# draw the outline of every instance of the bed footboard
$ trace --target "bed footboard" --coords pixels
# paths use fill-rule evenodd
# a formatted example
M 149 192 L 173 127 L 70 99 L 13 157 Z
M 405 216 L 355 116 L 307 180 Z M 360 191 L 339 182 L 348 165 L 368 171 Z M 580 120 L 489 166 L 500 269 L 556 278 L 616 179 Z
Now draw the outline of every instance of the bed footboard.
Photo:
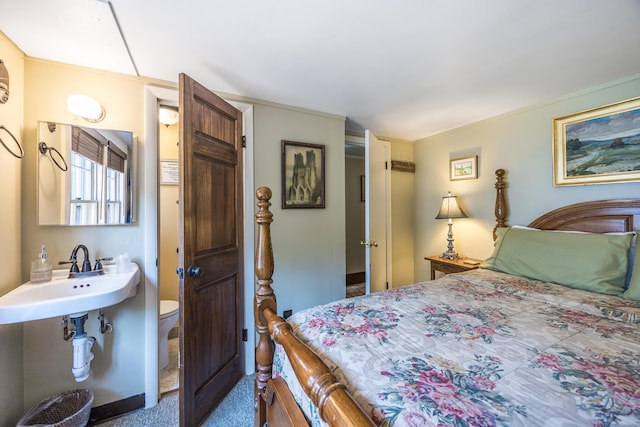
M 274 354 L 274 343 L 272 339 L 283 347 L 302 387 L 317 408 L 321 418 L 331 426 L 343 426 L 347 427 L 374 426 L 372 421 L 320 358 L 296 337 L 288 323 L 277 315 L 276 297 L 271 286 L 274 267 L 270 230 L 272 215 L 269 209 L 272 192 L 268 187 L 260 187 L 256 192 L 258 208 L 256 219 L 258 230 L 255 264 L 257 287 L 254 303 L 254 311 L 258 341 L 256 348 L 256 367 L 255 402 L 256 408 L 255 427 L 262 427 L 266 424 L 275 427 L 289 425 L 298 427 L 305 418 L 289 391 L 285 381 L 280 378 L 272 379 L 272 366 Z

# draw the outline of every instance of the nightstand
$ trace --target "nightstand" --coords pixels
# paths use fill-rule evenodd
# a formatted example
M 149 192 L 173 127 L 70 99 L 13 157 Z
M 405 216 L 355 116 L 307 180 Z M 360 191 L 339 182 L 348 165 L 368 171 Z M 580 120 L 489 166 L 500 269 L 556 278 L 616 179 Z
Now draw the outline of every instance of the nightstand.
M 439 255 L 434 255 L 423 258 L 430 261 L 430 270 L 431 280 L 435 280 L 435 272 L 439 271 L 445 274 L 456 273 L 477 269 L 482 261 L 477 259 L 467 258 L 449 259 L 443 258 Z

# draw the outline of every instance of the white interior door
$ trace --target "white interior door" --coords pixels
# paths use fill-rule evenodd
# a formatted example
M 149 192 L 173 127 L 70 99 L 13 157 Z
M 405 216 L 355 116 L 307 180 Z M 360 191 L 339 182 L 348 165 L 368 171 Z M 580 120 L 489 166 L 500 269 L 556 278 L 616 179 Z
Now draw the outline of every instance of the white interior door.
M 363 244 L 365 248 L 366 293 L 381 291 L 388 288 L 391 275 L 391 235 L 390 170 L 390 143 L 386 141 L 380 141 L 367 129 L 365 135 L 365 240 Z

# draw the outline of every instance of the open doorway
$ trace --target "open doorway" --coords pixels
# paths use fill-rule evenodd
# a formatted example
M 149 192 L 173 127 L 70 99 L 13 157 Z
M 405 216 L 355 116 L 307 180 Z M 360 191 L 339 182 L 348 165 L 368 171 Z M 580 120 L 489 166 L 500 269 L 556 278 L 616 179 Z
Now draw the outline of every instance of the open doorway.
M 352 295 L 367 294 L 392 287 L 392 259 L 391 218 L 390 141 L 377 138 L 367 129 L 363 135 L 345 134 L 345 188 L 346 255 L 347 283 L 352 287 L 348 290 Z M 359 284 L 364 281 L 364 292 L 358 292 L 352 288 Z
M 179 264 L 178 256 L 179 238 L 178 216 L 179 212 L 179 190 L 178 181 L 179 137 L 178 108 L 173 106 L 160 104 L 158 117 L 160 123 L 158 133 L 159 177 L 158 210 L 160 234 L 159 233 L 158 260 L 159 275 L 158 288 L 160 301 L 159 342 L 160 395 L 179 389 L 178 351 L 179 343 L 178 326 L 179 304 L 179 281 L 176 272 L 176 268 Z
M 365 201 L 364 197 L 365 171 L 365 155 L 364 138 L 356 135 L 346 135 L 345 140 L 345 198 L 346 262 L 346 297 L 353 297 L 365 294 L 365 248 L 360 244 L 365 238 Z
M 160 277 L 160 238 L 163 232 L 160 226 L 160 208 L 161 174 L 161 156 L 159 144 L 160 132 L 164 126 L 159 121 L 159 105 L 178 107 L 178 92 L 174 89 L 169 89 L 148 85 L 145 90 L 145 139 L 149 142 L 144 146 L 145 154 L 144 158 L 145 182 L 142 196 L 149 206 L 156 206 L 158 209 L 146 209 L 143 215 L 145 224 L 145 266 L 157 265 L 156 269 L 148 267 L 145 272 L 145 352 L 148 356 L 145 366 L 145 407 L 149 408 L 156 405 L 160 398 L 160 372 L 158 352 L 159 348 L 159 327 L 161 292 Z M 246 211 L 244 228 L 245 252 L 244 274 L 245 280 L 244 325 L 251 330 L 254 324 L 253 313 L 254 274 L 253 269 L 254 229 L 253 219 L 255 206 L 254 197 L 253 156 L 253 105 L 231 101 L 229 102 L 244 113 L 243 133 L 246 139 L 246 146 L 243 163 L 245 190 L 244 198 Z M 245 347 L 245 374 L 253 373 L 255 361 L 254 356 L 255 339 L 253 334 L 248 334 L 247 342 L 243 343 Z M 166 266 L 176 279 L 176 262 Z M 171 166 L 167 164 L 165 172 L 169 173 Z M 178 207 L 175 198 L 173 201 L 176 211 Z M 167 197 L 167 203 L 171 204 L 171 197 Z M 179 140 L 175 139 L 174 144 Z

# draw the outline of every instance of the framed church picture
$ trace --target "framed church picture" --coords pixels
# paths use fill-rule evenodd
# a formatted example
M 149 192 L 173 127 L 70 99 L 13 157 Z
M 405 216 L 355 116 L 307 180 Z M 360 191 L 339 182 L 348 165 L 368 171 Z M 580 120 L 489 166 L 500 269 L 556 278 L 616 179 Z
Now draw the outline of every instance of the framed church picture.
M 281 140 L 282 186 L 282 209 L 297 208 L 325 208 L 325 146 L 321 145 Z

